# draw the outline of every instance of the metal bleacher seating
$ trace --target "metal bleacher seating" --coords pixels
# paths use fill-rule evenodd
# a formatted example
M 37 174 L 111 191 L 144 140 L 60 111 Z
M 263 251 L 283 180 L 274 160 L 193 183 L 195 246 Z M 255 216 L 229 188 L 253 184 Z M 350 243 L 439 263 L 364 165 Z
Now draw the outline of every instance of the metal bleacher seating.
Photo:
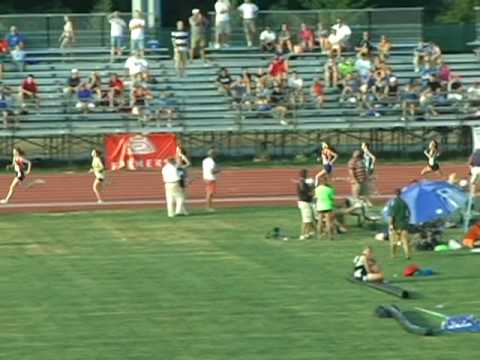
M 174 92 L 178 105 L 178 118 L 170 129 L 161 123 L 142 123 L 134 116 L 127 112 L 113 112 L 107 107 L 97 107 L 92 113 L 82 114 L 65 104 L 60 91 L 73 68 L 77 68 L 85 79 L 92 70 L 100 73 L 105 86 L 110 72 L 124 73 L 124 59 L 110 64 L 109 48 L 90 48 L 72 49 L 65 53 L 58 49 L 39 49 L 28 51 L 28 62 L 24 73 L 14 71 L 11 65 L 7 64 L 2 84 L 16 89 L 27 74 L 34 74 L 40 86 L 41 107 L 38 111 L 32 108 L 25 114 L 19 115 L 15 125 L 0 130 L 0 137 L 19 136 L 46 136 L 64 134 L 88 135 L 129 131 L 217 132 L 268 130 L 298 130 L 366 128 L 379 127 L 383 128 L 413 126 L 457 126 L 474 120 L 465 120 L 463 116 L 447 108 L 438 108 L 440 115 L 422 122 L 405 122 L 400 119 L 400 110 L 390 109 L 377 118 L 360 116 L 359 111 L 340 104 L 338 91 L 328 88 L 325 106 L 319 109 L 307 106 L 292 113 L 294 120 L 287 126 L 282 125 L 272 116 L 260 116 L 254 111 L 237 111 L 232 109 L 230 99 L 217 93 L 215 79 L 220 67 L 226 66 L 232 74 L 238 75 L 246 68 L 255 73 L 258 67 L 267 68 L 274 54 L 264 53 L 255 48 L 232 47 L 225 49 L 208 49 L 207 63 L 197 60 L 189 64 L 186 78 L 177 77 L 168 49 L 156 49 L 148 51 L 146 56 L 153 76 L 159 81 L 151 87 L 155 97 L 162 91 Z M 290 67 L 298 71 L 305 81 L 305 87 L 309 88 L 323 67 L 326 57 L 317 52 L 289 57 Z M 454 72 L 462 76 L 464 84 L 468 85 L 480 79 L 480 69 L 475 54 L 453 54 L 445 56 L 445 61 Z M 419 75 L 413 72 L 412 58 L 413 43 L 395 47 L 389 62 L 401 83 Z

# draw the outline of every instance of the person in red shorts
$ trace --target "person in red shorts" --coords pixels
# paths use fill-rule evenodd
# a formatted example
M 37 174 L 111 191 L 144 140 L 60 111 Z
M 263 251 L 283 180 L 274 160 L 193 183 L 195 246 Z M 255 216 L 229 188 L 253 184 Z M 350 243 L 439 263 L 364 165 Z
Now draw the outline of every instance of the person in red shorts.
M 215 151 L 212 149 L 210 149 L 207 154 L 207 157 L 203 160 L 202 165 L 203 175 L 203 179 L 206 185 L 206 210 L 211 212 L 214 211 L 213 206 L 213 199 L 216 192 L 216 185 L 217 175 L 220 171 L 217 166 L 215 160 Z
M 269 66 L 269 72 L 270 76 L 274 79 L 279 80 L 286 78 L 288 74 L 288 61 L 279 54 L 278 53 L 272 62 Z
M 315 35 L 314 33 L 306 24 L 302 23 L 301 26 L 299 34 L 300 41 L 301 39 L 300 45 L 304 51 L 309 51 L 313 49 L 314 47 Z
M 35 100 L 37 110 L 40 106 L 38 94 L 38 86 L 35 80 L 34 75 L 29 74 L 25 80 L 23 80 L 22 84 L 19 91 L 19 97 L 23 108 L 26 107 L 26 100 Z

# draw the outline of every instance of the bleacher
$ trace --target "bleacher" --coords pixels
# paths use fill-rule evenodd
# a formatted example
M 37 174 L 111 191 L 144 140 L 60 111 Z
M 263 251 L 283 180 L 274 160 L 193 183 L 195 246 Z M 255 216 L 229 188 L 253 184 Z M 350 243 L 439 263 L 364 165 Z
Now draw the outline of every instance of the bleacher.
M 208 63 L 197 60 L 189 64 L 186 78 L 177 77 L 168 49 L 151 49 L 146 55 L 152 73 L 159 83 L 150 86 L 156 98 L 163 91 L 173 92 L 178 102 L 178 118 L 169 129 L 165 123 L 140 123 L 136 117 L 126 112 L 113 112 L 107 107 L 97 107 L 93 113 L 83 114 L 78 112 L 62 98 L 61 91 L 72 68 L 78 68 L 84 80 L 93 71 L 99 72 L 106 87 L 110 72 L 124 73 L 124 59 L 110 64 L 109 48 L 90 48 L 74 49 L 64 52 L 58 49 L 37 49 L 28 52 L 28 64 L 24 73 L 13 71 L 12 66 L 7 63 L 3 84 L 16 89 L 27 74 L 34 74 L 40 86 L 41 107 L 38 112 L 33 108 L 28 110 L 28 114 L 19 115 L 16 124 L 0 130 L 0 137 L 20 137 L 71 134 L 83 135 L 135 131 L 212 132 L 300 130 L 372 128 L 455 126 L 469 125 L 477 120 L 466 120 L 463 115 L 448 107 L 438 109 L 440 115 L 425 121 L 402 121 L 400 110 L 388 109 L 378 118 L 361 116 L 358 110 L 339 103 L 339 92 L 335 89 L 328 89 L 324 107 L 318 109 L 309 105 L 290 113 L 290 125 L 285 126 L 272 116 L 260 116 L 254 111 L 236 111 L 231 106 L 231 100 L 219 94 L 214 82 L 219 68 L 225 66 L 235 75 L 239 75 L 244 68 L 256 73 L 258 67 L 267 68 L 274 54 L 262 53 L 259 49 L 251 48 L 232 47 L 224 49 L 208 49 Z M 289 60 L 291 70 L 295 70 L 304 78 L 307 97 L 314 78 L 322 74 L 326 56 L 317 52 L 292 56 Z M 454 72 L 462 76 L 464 84 L 468 85 L 480 78 L 480 70 L 478 60 L 474 54 L 454 54 L 445 56 L 445 60 Z M 412 56 L 413 43 L 395 47 L 389 62 L 402 85 L 410 78 L 419 76 L 413 71 Z

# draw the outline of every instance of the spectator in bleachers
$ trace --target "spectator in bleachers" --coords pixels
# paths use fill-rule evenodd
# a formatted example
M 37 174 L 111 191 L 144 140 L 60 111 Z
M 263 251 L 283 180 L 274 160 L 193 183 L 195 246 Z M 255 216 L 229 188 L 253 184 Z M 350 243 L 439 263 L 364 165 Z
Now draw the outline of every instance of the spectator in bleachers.
M 230 88 L 230 90 L 232 98 L 232 108 L 235 110 L 239 111 L 243 109 L 247 103 L 248 96 L 247 91 L 247 89 L 245 85 L 241 80 L 241 78 L 237 78 L 232 84 Z
M 144 59 L 140 52 L 136 51 L 131 54 L 127 59 L 124 66 L 127 70 L 131 80 L 131 82 L 133 82 L 138 73 L 139 74 L 148 71 L 149 65 L 146 59 Z
M 10 28 L 10 32 L 6 35 L 5 39 L 7 42 L 10 49 L 13 49 L 17 47 L 15 46 L 19 46 L 24 49 L 25 43 L 24 35 L 18 32 L 16 27 L 15 26 L 11 26 Z
M 109 84 L 109 88 L 108 99 L 110 108 L 114 108 L 117 104 L 117 106 L 122 104 L 123 102 L 124 90 L 125 87 L 123 82 L 116 73 L 115 73 L 111 75 L 111 76 Z
M 130 102 L 132 114 L 138 116 L 142 119 L 148 112 L 149 101 L 153 100 L 153 94 L 144 86 L 140 83 L 136 83 L 133 88 L 133 90 L 131 93 L 131 97 Z
M 254 80 L 253 75 L 246 69 L 245 69 L 242 71 L 241 80 L 247 90 L 247 94 L 250 95 L 253 93 L 255 93 L 256 84 Z
M 427 118 L 431 116 L 436 116 L 439 114 L 438 113 L 435 109 L 435 101 L 434 94 L 432 91 L 432 89 L 427 87 L 420 95 L 419 98 L 419 107 L 425 115 Z
M 338 65 L 338 74 L 340 79 L 343 79 L 350 75 L 353 75 L 356 71 L 354 61 L 350 58 L 346 58 L 348 59 L 342 59 Z
M 303 52 L 304 51 L 312 51 L 315 45 L 315 35 L 313 31 L 304 23 L 301 24 L 299 35 L 300 43 Z
M 389 76 L 388 79 L 388 83 L 385 89 L 385 96 L 390 98 L 394 100 L 394 104 L 399 98 L 399 85 L 398 78 L 394 76 Z
M 189 33 L 184 29 L 184 25 L 183 21 L 177 21 L 176 27 L 177 26 L 176 30 L 171 33 L 172 42 L 174 51 L 174 57 L 176 70 L 179 77 L 184 77 L 186 69 L 188 58 L 188 51 Z
M 429 68 L 430 66 L 430 55 L 432 51 L 431 45 L 429 43 L 422 41 L 420 41 L 417 46 L 414 50 L 414 55 L 413 60 L 414 68 L 415 72 L 419 72 L 425 67 Z
M 311 95 L 315 101 L 315 102 L 316 107 L 322 107 L 324 103 L 325 95 L 325 91 L 324 86 L 321 81 L 320 79 L 316 79 L 313 84 L 311 88 Z
M 257 91 L 260 91 L 264 89 L 268 88 L 269 84 L 269 77 L 268 75 L 263 68 L 259 68 L 257 74 L 256 74 L 254 79 L 255 79 Z
M 116 11 L 108 16 L 108 20 L 110 24 L 111 28 L 110 35 L 111 33 L 111 62 L 114 62 L 116 56 L 121 57 L 123 52 L 123 47 L 124 33 L 127 26 L 126 22 L 121 18 L 119 13 L 120 12 Z
M 271 95 L 270 99 L 273 106 L 273 113 L 272 113 L 274 117 L 280 120 L 280 125 L 288 125 L 286 118 L 288 111 L 287 103 L 286 94 L 283 88 L 281 87 L 279 82 L 275 82 Z
M 407 115 L 414 117 L 417 111 L 419 99 L 418 89 L 415 81 L 410 80 L 410 81 L 406 86 L 401 96 L 402 120 L 406 120 Z
M 374 47 L 372 43 L 370 38 L 370 34 L 367 32 L 363 32 L 362 34 L 362 38 L 359 43 L 357 47 L 354 49 L 360 54 L 365 53 L 370 56 L 373 53 Z
M 476 81 L 474 84 L 467 89 L 467 96 L 471 106 L 477 107 L 480 106 L 480 81 Z
M 442 82 L 446 82 L 450 81 L 452 76 L 453 76 L 452 72 L 450 68 L 447 64 L 443 63 L 440 67 L 438 71 L 438 76 Z
M 268 70 L 271 77 L 276 80 L 279 81 L 283 79 L 287 78 L 289 69 L 288 61 L 283 57 L 279 54 L 277 54 L 272 62 L 269 66 Z
M 327 53 L 332 57 L 334 53 L 337 56 L 341 56 L 342 50 L 342 44 L 341 39 L 338 35 L 337 33 L 338 33 L 336 29 L 332 28 L 327 40 Z
M 316 40 L 320 48 L 322 53 L 326 53 L 327 52 L 328 44 L 328 38 L 329 34 L 328 30 L 322 23 L 318 23 L 317 28 L 317 30 L 315 34 Z
M 216 79 L 216 83 L 218 90 L 222 95 L 226 95 L 230 96 L 230 89 L 233 82 L 233 80 L 229 72 L 226 68 L 222 68 L 219 73 Z
M 463 101 L 464 97 L 464 94 L 465 90 L 462 82 L 459 76 L 452 76 L 451 80 L 448 82 L 447 87 L 448 94 L 447 99 L 454 103 L 458 103 Z
M 351 104 L 357 104 L 357 94 L 359 94 L 360 88 L 362 84 L 356 73 L 348 75 L 342 79 L 342 86 L 341 84 L 342 91 L 340 97 L 340 103 L 347 102 Z
M 379 59 L 384 61 L 389 58 L 391 49 L 392 48 L 392 44 L 388 38 L 384 35 L 382 35 L 378 46 Z
M 178 105 L 175 97 L 173 92 L 162 92 L 157 102 L 158 107 L 157 114 L 157 121 L 161 120 L 166 121 L 167 127 L 172 127 L 172 123 L 177 117 L 177 109 Z
M 246 39 L 247 45 L 248 47 L 252 47 L 253 43 L 256 33 L 256 25 L 255 23 L 258 11 L 259 11 L 258 7 L 249 0 L 244 0 L 244 3 L 238 7 L 239 12 L 240 11 L 243 22 L 244 31 Z
M 8 52 L 9 52 L 8 43 L 6 40 L 0 40 L 0 80 L 4 79 L 3 78 L 4 70 L 4 63 L 6 60 Z
M 230 13 L 231 9 L 229 0 L 217 0 L 215 4 L 215 48 L 220 48 L 228 45 L 228 39 L 230 35 L 231 31 L 230 24 Z
M 95 71 L 90 74 L 89 80 L 88 78 L 87 83 L 87 85 L 90 90 L 92 90 L 96 96 L 98 100 L 102 100 L 102 87 L 101 89 L 102 83 L 101 78 L 99 73 Z
M 364 50 L 362 50 L 362 51 L 358 56 L 355 62 L 355 69 L 356 71 L 362 79 L 362 80 L 366 81 L 373 67 L 373 65 L 369 57 L 368 53 Z
M 278 39 L 278 52 L 280 53 L 284 53 L 286 49 L 290 52 L 293 52 L 293 45 L 291 33 L 287 24 L 282 24 L 280 34 L 279 32 Z
M 199 9 L 192 9 L 192 15 L 189 19 L 190 30 L 191 32 L 190 55 L 190 59 L 194 61 L 197 50 L 198 51 L 202 60 L 205 60 L 205 48 L 207 43 L 206 36 L 207 31 L 208 23 L 207 19 L 201 13 Z
M 19 98 L 22 109 L 27 107 L 27 101 L 33 101 L 38 111 L 40 107 L 39 88 L 37 82 L 36 82 L 33 74 L 29 74 L 23 81 L 20 87 L 19 92 Z
M 80 85 L 81 81 L 80 75 L 78 69 L 73 69 L 72 68 L 70 77 L 67 79 L 66 86 L 63 91 L 65 95 L 71 96 L 77 92 Z
M 14 49 L 10 52 L 12 63 L 15 67 L 17 71 L 25 72 L 26 53 L 21 47 L 17 45 L 15 49 Z
M 144 21 L 142 11 L 136 10 L 133 17 L 129 23 L 130 37 L 131 43 L 130 50 L 138 52 L 140 56 L 144 56 L 145 27 L 145 19 Z
M 10 97 L 11 93 L 11 89 L 7 86 L 1 85 L 0 88 L 0 111 L 3 121 L 4 126 L 6 129 L 9 125 L 9 121 L 11 112 L 11 101 Z
M 263 52 L 264 51 L 269 52 L 275 50 L 276 46 L 276 35 L 274 31 L 268 26 L 266 26 L 259 36 L 260 46 Z
M 59 39 L 60 48 L 63 49 L 72 47 L 75 41 L 75 35 L 72 21 L 71 20 L 68 16 L 64 16 L 64 24 L 63 31 L 60 36 Z
M 335 56 L 330 56 L 327 60 L 324 65 L 324 76 L 325 86 L 330 87 L 337 87 L 338 83 L 339 77 L 337 62 L 337 57 Z
M 290 101 L 294 106 L 300 105 L 300 106 L 304 104 L 304 82 L 302 78 L 298 75 L 297 71 L 293 71 L 291 75 L 288 79 L 288 83 L 287 83 L 290 95 Z
M 81 83 L 79 87 L 78 88 L 76 95 L 77 95 L 77 99 L 76 108 L 81 111 L 83 112 L 87 112 L 92 110 L 96 107 L 94 98 L 93 94 L 94 94 L 92 90 L 89 88 L 87 83 Z
M 348 47 L 348 42 L 351 36 L 352 32 L 349 26 L 345 23 L 343 19 L 338 18 L 336 24 L 332 26 L 332 30 L 335 30 L 341 46 L 344 47 Z

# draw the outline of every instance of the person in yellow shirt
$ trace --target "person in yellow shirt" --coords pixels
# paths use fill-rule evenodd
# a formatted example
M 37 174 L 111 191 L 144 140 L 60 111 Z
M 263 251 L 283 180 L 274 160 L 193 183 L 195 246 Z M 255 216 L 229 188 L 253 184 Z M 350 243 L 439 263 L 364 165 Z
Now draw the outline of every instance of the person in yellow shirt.
M 335 228 L 334 224 L 335 190 L 328 182 L 328 179 L 325 175 L 317 179 L 318 185 L 315 190 L 316 208 L 318 213 L 318 217 L 317 230 L 318 236 L 321 236 L 323 231 L 323 225 L 325 225 L 326 234 L 331 241 L 334 237 Z
M 93 191 L 96 197 L 99 204 L 103 203 L 103 201 L 100 194 L 103 189 L 103 183 L 105 180 L 105 169 L 101 157 L 101 153 L 98 149 L 94 149 L 91 154 L 92 158 L 92 162 L 90 172 L 94 172 L 95 179 L 93 183 Z

